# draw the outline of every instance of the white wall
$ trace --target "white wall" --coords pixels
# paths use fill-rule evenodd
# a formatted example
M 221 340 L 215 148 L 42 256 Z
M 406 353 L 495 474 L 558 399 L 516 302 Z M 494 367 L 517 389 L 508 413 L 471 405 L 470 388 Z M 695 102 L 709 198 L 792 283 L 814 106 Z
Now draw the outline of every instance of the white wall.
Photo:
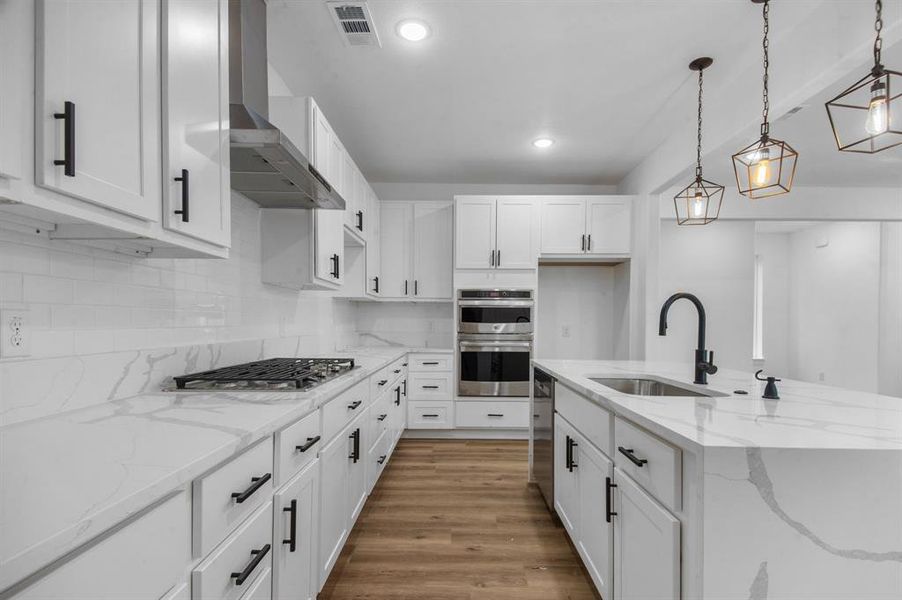
M 790 377 L 789 339 L 790 331 L 790 298 L 791 270 L 790 233 L 757 233 L 756 238 L 756 252 L 763 264 L 763 346 L 764 362 L 760 367 L 765 369 L 768 374 Z
M 880 295 L 879 300 L 879 383 L 879 393 L 902 397 L 902 223 L 882 223 L 881 229 Z
M 699 297 L 707 312 L 707 349 L 715 351 L 715 363 L 721 367 L 748 370 L 752 367 L 752 328 L 754 277 L 754 222 L 721 222 L 707 227 L 678 227 L 674 221 L 661 221 L 659 268 L 661 279 L 651 306 L 656 307 L 647 326 L 647 355 L 650 360 L 665 360 L 692 363 L 697 342 L 697 312 L 690 302 L 681 300 L 674 304 L 669 313 L 667 337 L 657 336 L 658 313 L 663 302 L 674 292 L 690 292 Z
M 626 309 L 625 298 L 628 291 L 628 281 L 624 282 L 624 275 L 628 275 L 628 270 L 611 266 L 589 265 L 541 265 L 538 272 L 535 355 L 540 358 L 573 359 L 612 359 L 617 357 L 617 350 L 623 343 L 622 331 L 626 328 Z

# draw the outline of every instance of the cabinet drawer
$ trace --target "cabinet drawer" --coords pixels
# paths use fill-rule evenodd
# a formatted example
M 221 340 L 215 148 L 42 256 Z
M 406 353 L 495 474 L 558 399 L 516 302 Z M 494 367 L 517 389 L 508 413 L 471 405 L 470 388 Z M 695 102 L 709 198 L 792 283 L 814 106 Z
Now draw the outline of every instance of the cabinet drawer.
M 410 429 L 450 429 L 453 425 L 453 402 L 449 401 L 438 402 L 432 401 L 414 401 L 412 400 L 408 402 L 408 422 L 407 427 Z
M 578 426 L 581 434 L 608 456 L 613 456 L 612 440 L 613 418 L 612 413 L 579 394 L 560 384 L 555 384 L 555 410 L 569 422 Z
M 181 492 L 83 552 L 78 554 L 11 598 L 18 600 L 62 600 L 75 598 L 97 600 L 135 600 L 149 598 L 159 598 L 170 591 L 174 585 L 184 578 L 184 573 L 190 562 L 190 512 L 187 492 Z
M 383 432 L 369 451 L 367 455 L 367 493 L 371 492 L 379 478 L 384 468 L 388 461 L 388 452 L 390 440 L 390 433 Z
M 196 567 L 192 573 L 192 600 L 237 600 L 249 592 L 258 578 L 272 567 L 272 503 L 268 502 L 260 508 L 222 544 Z M 241 574 L 245 579 L 238 578 L 237 574 Z
M 403 376 L 404 371 L 408 362 L 406 357 L 402 357 L 393 362 L 387 369 L 389 377 L 389 379 L 396 379 Z
M 409 354 L 408 368 L 411 373 L 428 372 L 449 372 L 453 370 L 453 366 L 452 362 L 453 358 L 453 354 Z
M 528 401 L 462 401 L 456 403 L 455 410 L 456 425 L 460 427 L 477 428 L 527 428 L 529 421 L 529 412 Z
M 277 486 L 290 479 L 314 459 L 322 445 L 320 422 L 320 411 L 315 411 L 275 434 L 276 444 Z
M 241 600 L 271 600 L 272 596 L 272 569 L 265 569 L 254 581 L 249 588 L 241 598 Z
M 368 440 L 377 440 L 382 433 L 387 429 L 390 423 L 394 407 L 393 400 L 394 394 L 383 394 L 372 407 L 367 418 L 370 423 Z
M 207 475 L 194 482 L 194 541 L 195 555 L 204 556 L 224 539 L 231 531 L 259 506 L 270 499 L 273 489 L 272 473 L 273 467 L 273 437 L 269 437 Z
M 452 375 L 439 373 L 410 373 L 408 380 L 408 397 L 412 400 L 452 400 Z
M 613 456 L 616 466 L 657 499 L 672 510 L 681 510 L 681 451 L 674 446 L 622 419 L 617 416 L 614 426 L 614 437 L 616 448 Z
M 322 407 L 322 443 L 327 443 L 354 418 L 362 413 L 368 403 L 369 395 L 369 388 L 366 381 L 363 381 L 331 400 Z
M 388 366 L 379 370 L 370 377 L 370 391 L 372 399 L 376 399 L 384 393 L 388 389 L 393 378 L 389 377 L 390 371 Z

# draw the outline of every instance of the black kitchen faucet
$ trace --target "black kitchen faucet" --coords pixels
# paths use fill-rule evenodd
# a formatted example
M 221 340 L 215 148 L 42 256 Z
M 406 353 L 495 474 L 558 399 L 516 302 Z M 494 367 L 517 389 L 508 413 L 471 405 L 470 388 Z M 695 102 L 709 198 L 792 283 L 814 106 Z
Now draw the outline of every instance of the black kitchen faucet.
M 700 300 L 693 294 L 680 292 L 672 295 L 666 300 L 661 309 L 659 324 L 659 336 L 665 336 L 667 328 L 667 315 L 672 303 L 682 298 L 689 300 L 695 305 L 698 313 L 698 343 L 695 352 L 695 375 L 694 384 L 707 384 L 707 375 L 716 373 L 717 369 L 713 361 L 714 352 L 705 350 L 705 340 L 706 318 L 705 310 Z

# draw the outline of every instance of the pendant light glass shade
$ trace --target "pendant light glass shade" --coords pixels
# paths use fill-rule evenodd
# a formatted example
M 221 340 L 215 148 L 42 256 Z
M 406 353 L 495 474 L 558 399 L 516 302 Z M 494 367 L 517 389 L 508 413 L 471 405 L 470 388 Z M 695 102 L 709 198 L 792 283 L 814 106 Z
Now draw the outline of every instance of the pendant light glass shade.
M 724 191 L 724 187 L 704 179 L 702 175 L 701 154 L 702 130 L 702 107 L 703 71 L 714 63 L 712 58 L 703 57 L 692 61 L 688 67 L 692 70 L 698 72 L 698 119 L 696 177 L 692 183 L 678 193 L 674 198 L 674 202 L 678 225 L 706 225 L 716 220 L 719 216 Z
M 760 139 L 745 147 L 732 156 L 736 181 L 739 193 L 753 199 L 766 198 L 790 192 L 793 182 L 799 154 L 786 142 L 770 136 L 769 107 L 769 0 L 751 0 L 757 4 L 763 4 L 763 19 L 764 23 L 763 40 L 763 107 Z
M 873 154 L 902 144 L 902 73 L 886 69 L 881 63 L 882 37 L 882 0 L 876 0 L 876 11 L 874 55 L 875 64 L 869 73 L 826 104 L 826 109 L 839 151 Z

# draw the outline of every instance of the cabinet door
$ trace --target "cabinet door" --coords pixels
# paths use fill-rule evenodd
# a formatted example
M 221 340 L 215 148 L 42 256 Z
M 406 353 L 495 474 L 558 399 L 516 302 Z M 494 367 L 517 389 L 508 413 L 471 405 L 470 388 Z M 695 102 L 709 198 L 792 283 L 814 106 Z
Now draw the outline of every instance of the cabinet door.
M 580 518 L 577 546 L 584 563 L 602 598 L 609 598 L 612 591 L 613 543 L 613 525 L 607 521 L 607 483 L 613 476 L 613 462 L 581 436 L 577 435 L 579 454 L 578 466 Z
M 344 249 L 343 226 L 344 213 L 339 210 L 327 210 L 315 209 L 314 214 L 314 245 L 315 277 L 322 282 L 336 286 L 342 284 L 344 272 Z
M 555 414 L 554 421 L 554 444 L 555 454 L 554 477 L 554 501 L 555 509 L 571 538 L 576 543 L 578 539 L 579 507 L 578 467 L 570 469 L 568 446 L 575 437 L 576 433 L 568 423 L 562 419 L 559 415 Z M 578 465 L 579 448 L 575 446 L 572 450 L 573 462 Z
M 365 283 L 367 295 L 380 297 L 383 284 L 381 274 L 381 251 L 380 206 L 378 198 L 372 190 L 367 186 L 368 209 L 365 214 L 366 252 L 366 279 Z
M 538 235 L 538 206 L 536 200 L 520 198 L 499 198 L 497 204 L 497 214 L 496 267 L 507 269 L 537 269 Z
M 330 136 L 329 157 L 328 162 L 329 174 L 326 180 L 337 189 L 340 195 L 344 195 L 347 193 L 346 186 L 345 172 L 347 168 L 346 160 L 347 154 L 334 130 L 330 129 L 331 134 Z
M 35 89 L 36 183 L 52 190 L 149 221 L 159 221 L 161 197 L 159 3 L 155 0 L 39 0 L 36 4 L 36 68 Z M 72 108 L 68 120 L 54 117 L 64 114 L 67 101 Z M 68 156 L 68 166 L 53 163 Z
M 582 254 L 584 250 L 586 204 L 584 199 L 575 198 L 548 198 L 541 201 L 541 233 L 540 250 L 542 254 Z
M 440 299 L 450 299 L 452 295 L 452 219 L 453 207 L 451 203 L 439 202 L 418 202 L 414 205 L 413 262 L 414 294 L 417 298 Z
M 413 209 L 410 203 L 402 202 L 382 202 L 380 207 L 381 245 L 381 272 L 380 289 L 382 297 L 393 298 L 412 297 L 413 293 L 411 277 L 411 255 L 413 224 Z
M 163 161 L 164 167 L 163 196 L 164 200 L 163 223 L 165 227 L 226 247 L 230 238 L 230 196 L 228 102 L 228 0 L 167 0 L 163 5 Z
M 319 465 L 315 460 L 274 496 L 274 515 L 273 598 L 279 600 L 313 600 L 317 595 L 316 538 L 316 529 L 319 517 Z
M 492 197 L 459 198 L 455 205 L 455 267 L 459 269 L 487 269 L 495 266 L 494 251 L 496 247 L 496 199 Z
M 331 179 L 332 171 L 329 164 L 330 154 L 332 147 L 332 131 L 319 106 L 310 98 L 310 116 L 311 122 L 309 127 L 311 134 L 309 141 L 309 161 L 318 172 L 334 187 L 340 183 Z
M 349 528 L 353 526 L 365 503 L 368 493 L 366 470 L 367 454 L 370 444 L 366 434 L 368 429 L 365 425 L 370 416 L 366 412 L 354 422 L 357 422 L 348 433 L 349 449 L 348 456 L 352 457 L 349 461 L 349 485 L 348 489 L 349 497 L 348 503 L 349 515 Z M 354 441 L 353 435 L 359 436 L 357 442 Z
M 342 173 L 342 184 L 340 192 L 343 196 L 346 202 L 346 207 L 344 213 L 344 225 L 350 229 L 357 231 L 355 226 L 357 219 L 357 213 L 360 208 L 361 200 L 359 197 L 359 184 L 358 182 L 359 172 L 349 153 L 342 147 L 341 150 L 341 158 L 343 162 Z
M 621 471 L 615 467 L 616 495 L 614 525 L 614 600 L 680 600 L 680 522 Z
M 586 217 L 587 223 L 587 252 L 591 254 L 625 254 L 630 252 L 631 226 L 631 205 L 629 197 L 615 196 L 599 199 L 591 199 L 587 201 Z
M 349 458 L 347 433 L 340 433 L 320 452 L 320 506 L 318 556 L 318 582 L 325 582 L 340 553 L 348 532 L 348 477 Z
M 23 172 L 23 165 L 26 159 L 22 152 L 27 136 L 34 135 L 29 116 L 31 111 L 29 104 L 33 102 L 32 94 L 22 93 L 26 87 L 25 82 L 30 83 L 33 77 L 34 65 L 30 57 L 34 41 L 33 36 L 33 17 L 34 7 L 31 2 L 0 1 L 0 177 L 22 178 Z

